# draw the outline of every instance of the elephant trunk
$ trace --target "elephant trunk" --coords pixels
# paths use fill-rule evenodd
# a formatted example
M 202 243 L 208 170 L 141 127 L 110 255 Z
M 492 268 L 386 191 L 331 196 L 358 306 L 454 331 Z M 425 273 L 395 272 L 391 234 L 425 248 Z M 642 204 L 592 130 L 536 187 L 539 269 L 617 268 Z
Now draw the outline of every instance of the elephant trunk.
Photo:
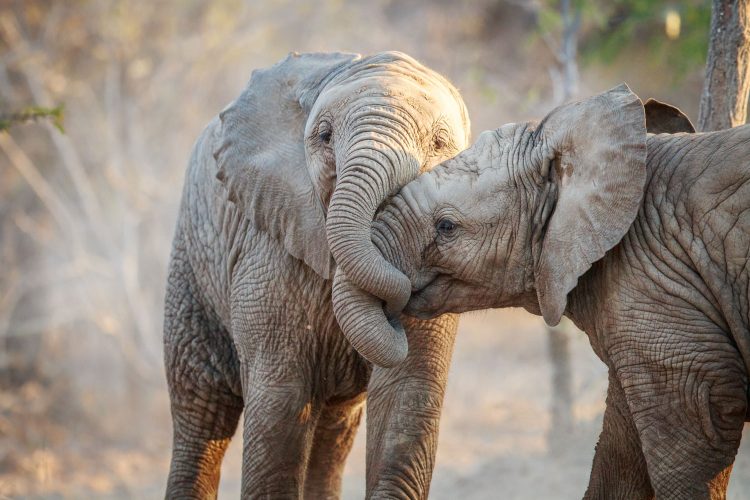
M 333 285 L 333 299 L 334 313 L 345 335 L 360 354 L 373 363 L 385 367 L 395 366 L 402 361 L 408 353 L 407 339 L 397 313 L 386 312 L 380 299 L 357 286 L 347 275 L 342 268 L 338 266 Z M 379 214 L 373 225 L 371 236 L 373 244 L 377 249 L 378 254 L 383 256 L 405 273 L 412 275 L 417 259 L 420 237 L 408 230 L 412 216 L 401 194 L 396 194 L 388 208 Z M 411 291 L 411 285 L 409 280 L 409 296 Z
M 396 317 L 388 318 L 385 314 L 380 299 L 368 293 L 355 285 L 339 266 L 336 271 L 333 283 L 333 301 L 334 313 L 342 330 L 354 348 L 366 359 L 376 365 L 384 367 L 390 367 L 395 366 L 404 360 L 408 353 L 408 344 L 404 329 Z
M 327 218 L 327 234 L 331 251 L 338 266 L 334 283 L 334 311 L 344 333 L 358 352 L 371 362 L 384 366 L 391 366 L 401 361 L 406 356 L 408 349 L 403 329 L 392 319 L 395 329 L 386 316 L 396 318 L 408 301 L 411 293 L 410 279 L 384 258 L 372 242 L 371 233 L 372 222 L 380 204 L 403 185 L 415 178 L 419 171 L 419 162 L 403 148 L 395 150 L 382 137 L 363 133 L 364 138 L 351 145 L 345 157 L 338 182 L 330 203 Z M 380 299 L 386 303 L 384 314 Z

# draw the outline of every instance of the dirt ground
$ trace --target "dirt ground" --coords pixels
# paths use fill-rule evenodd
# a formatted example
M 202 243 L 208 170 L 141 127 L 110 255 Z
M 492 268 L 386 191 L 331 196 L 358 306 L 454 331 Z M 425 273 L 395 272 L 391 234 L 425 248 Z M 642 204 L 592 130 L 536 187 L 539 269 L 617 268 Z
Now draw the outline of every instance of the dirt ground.
M 595 445 L 600 429 L 607 383 L 606 368 L 593 353 L 584 334 L 567 325 L 572 373 L 573 429 L 561 437 L 551 435 L 552 374 L 547 334 L 541 320 L 520 310 L 500 310 L 463 315 L 449 381 L 441 426 L 436 467 L 429 497 L 436 500 L 471 499 L 580 499 L 586 487 Z M 358 499 L 364 496 L 365 432 L 362 426 L 347 465 L 344 481 L 344 499 Z M 750 498 L 750 438 L 746 438 L 739 454 L 731 480 L 729 498 L 736 500 Z M 237 498 L 239 494 L 241 454 L 240 441 L 232 442 L 224 468 L 220 497 Z M 153 489 L 147 493 L 157 497 L 161 490 Z M 556 439 L 555 451 L 550 450 L 550 441 Z
M 600 429 L 606 386 L 606 369 L 593 353 L 584 334 L 567 325 L 571 380 L 571 426 L 565 433 L 553 426 L 552 364 L 550 360 L 548 335 L 541 320 L 518 309 L 467 314 L 462 318 L 443 413 L 437 459 L 430 495 L 431 499 L 579 499 L 586 488 L 594 446 Z M 17 440 L 0 439 L 0 499 L 15 498 L 61 499 L 65 498 L 140 499 L 162 498 L 169 463 L 170 427 L 165 390 L 155 390 L 154 411 L 140 421 L 121 408 L 122 419 L 105 418 L 100 429 L 90 429 L 89 420 L 68 414 L 65 425 L 51 430 L 49 414 L 68 407 L 64 399 L 40 408 L 39 387 L 24 386 L 15 399 L 1 396 L 0 432 L 8 436 L 26 431 L 22 450 Z M 363 498 L 365 483 L 365 434 L 362 426 L 346 467 L 343 497 L 347 499 Z M 241 440 L 236 438 L 229 449 L 222 471 L 220 498 L 240 498 Z M 750 437 L 740 451 L 731 481 L 729 499 L 750 499 Z M 91 438 L 119 433 L 132 436 L 131 442 Z M 8 419 L 11 404 L 26 411 L 24 418 Z

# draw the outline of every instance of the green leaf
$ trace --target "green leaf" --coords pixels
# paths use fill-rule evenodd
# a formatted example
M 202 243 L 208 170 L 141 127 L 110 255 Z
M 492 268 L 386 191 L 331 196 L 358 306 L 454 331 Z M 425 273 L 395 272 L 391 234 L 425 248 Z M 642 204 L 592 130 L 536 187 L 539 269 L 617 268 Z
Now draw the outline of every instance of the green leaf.
M 20 111 L 12 112 L 0 112 L 0 131 L 6 131 L 12 126 L 42 119 L 49 119 L 54 127 L 58 129 L 61 133 L 66 133 L 63 126 L 64 116 L 64 105 L 59 105 L 53 108 L 49 108 L 40 106 L 28 106 Z

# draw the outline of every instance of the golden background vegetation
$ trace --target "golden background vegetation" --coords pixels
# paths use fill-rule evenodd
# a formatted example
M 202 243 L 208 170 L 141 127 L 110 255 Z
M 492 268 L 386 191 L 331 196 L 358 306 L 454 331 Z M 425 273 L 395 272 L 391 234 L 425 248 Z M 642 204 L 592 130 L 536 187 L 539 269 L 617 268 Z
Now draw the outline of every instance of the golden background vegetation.
M 554 2 L 506 0 L 447 1 L 321 0 L 317 2 L 158 0 L 0 0 L 0 112 L 13 114 L 33 106 L 64 107 L 63 133 L 55 120 L 36 120 L 0 133 L 0 498 L 157 498 L 163 496 L 172 434 L 161 358 L 161 329 L 165 272 L 185 167 L 193 142 L 205 124 L 241 91 L 253 68 L 271 65 L 291 51 L 404 51 L 447 76 L 461 91 L 468 106 L 475 134 L 485 129 L 542 115 L 559 100 L 560 61 L 556 45 L 562 27 Z M 471 314 L 463 318 L 447 394 L 432 494 L 434 498 L 514 498 L 578 498 L 584 491 L 603 408 L 607 370 L 594 356 L 584 335 L 567 325 L 554 342 L 540 320 L 519 310 Z M 654 97 L 676 104 L 695 119 L 703 77 L 702 57 L 708 28 L 707 2 L 683 2 L 682 12 L 662 2 L 610 0 L 601 7 L 581 1 L 581 54 L 576 96 L 601 91 L 625 80 L 642 98 Z M 344 492 L 346 498 L 360 498 L 364 490 L 364 435 L 359 435 L 347 467 Z M 234 442 L 223 470 L 222 495 L 238 496 L 240 447 Z M 750 493 L 750 459 L 739 457 L 730 494 L 741 499 Z M 562 348 L 562 361 L 553 357 Z

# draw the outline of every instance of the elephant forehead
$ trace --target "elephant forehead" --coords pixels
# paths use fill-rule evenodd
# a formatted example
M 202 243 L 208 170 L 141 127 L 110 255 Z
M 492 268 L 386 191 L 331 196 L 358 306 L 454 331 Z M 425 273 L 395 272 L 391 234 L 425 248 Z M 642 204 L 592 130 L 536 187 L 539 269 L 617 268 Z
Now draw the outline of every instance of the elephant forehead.
M 475 183 L 482 175 L 484 183 L 490 182 L 497 183 L 502 181 L 507 175 L 507 169 L 503 168 L 502 158 L 508 148 L 507 144 L 499 142 L 494 131 L 485 131 L 480 134 L 475 143 L 455 157 L 446 161 L 436 170 L 436 174 L 442 183 L 461 182 L 468 182 Z
M 321 96 L 321 101 L 332 101 L 344 106 L 363 99 L 370 98 L 377 100 L 382 99 L 383 104 L 397 102 L 402 105 L 407 105 L 416 110 L 424 112 L 460 114 L 459 104 L 450 90 L 440 85 L 420 85 L 400 74 L 379 74 L 360 79 L 349 79 L 327 89 Z
M 422 86 L 438 82 L 447 83 L 439 74 L 403 53 L 391 52 L 385 52 L 362 58 L 350 65 L 346 71 L 341 73 L 338 79 L 340 80 L 353 77 L 362 78 L 372 75 L 386 74 L 397 75 L 404 80 L 410 80 Z
M 454 182 L 443 186 L 443 197 L 446 203 L 454 206 L 469 220 L 479 223 L 497 223 L 498 211 L 503 211 L 504 206 L 512 197 L 509 192 L 507 196 L 499 195 L 493 190 L 491 184 L 472 182 L 470 178 L 462 177 Z

